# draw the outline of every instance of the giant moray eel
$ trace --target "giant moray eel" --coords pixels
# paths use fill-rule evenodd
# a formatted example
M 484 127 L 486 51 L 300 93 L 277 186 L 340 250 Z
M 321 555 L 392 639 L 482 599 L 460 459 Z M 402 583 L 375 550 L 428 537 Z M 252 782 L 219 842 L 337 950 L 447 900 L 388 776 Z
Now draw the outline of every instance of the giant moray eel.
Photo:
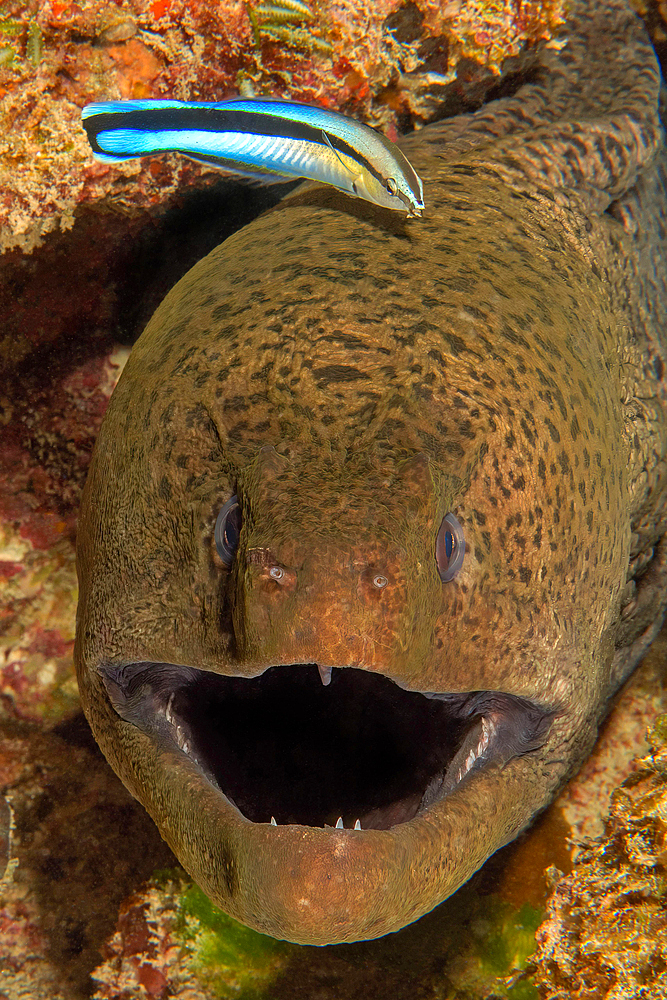
M 563 48 L 545 49 L 536 76 L 513 96 L 407 136 L 401 145 L 425 182 L 426 217 L 413 221 L 314 185 L 296 191 L 201 260 L 168 294 L 135 346 L 109 407 L 95 450 L 81 513 L 79 544 L 80 601 L 76 657 L 84 709 L 104 754 L 197 882 L 228 913 L 267 934 L 317 944 L 377 937 L 417 919 L 457 889 L 490 855 L 521 832 L 590 750 L 607 703 L 657 633 L 667 604 L 665 339 L 667 334 L 665 151 L 659 117 L 659 71 L 642 26 L 624 1 L 573 3 Z M 214 538 L 219 512 L 234 497 L 227 517 Z

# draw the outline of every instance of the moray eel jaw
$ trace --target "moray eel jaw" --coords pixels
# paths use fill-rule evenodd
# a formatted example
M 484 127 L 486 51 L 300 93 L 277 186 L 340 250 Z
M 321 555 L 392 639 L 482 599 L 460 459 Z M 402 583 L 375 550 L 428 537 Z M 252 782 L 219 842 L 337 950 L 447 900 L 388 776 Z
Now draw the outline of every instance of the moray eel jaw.
M 347 828 L 358 820 L 362 829 L 387 829 L 413 818 L 451 792 L 471 773 L 489 764 L 504 767 L 509 760 L 542 746 L 554 715 L 524 698 L 494 692 L 430 695 L 406 691 L 382 675 L 362 670 L 310 664 L 278 665 L 253 678 L 224 676 L 195 668 L 153 663 L 135 663 L 123 666 L 106 665 L 100 671 L 116 713 L 152 738 L 189 757 L 203 774 L 246 818 L 260 824 L 274 818 L 280 823 L 333 828 L 340 817 Z
M 512 839 L 525 823 L 526 784 L 535 786 L 534 772 L 529 778 L 524 755 L 544 754 L 549 733 L 561 724 L 550 709 L 518 696 L 489 692 L 428 695 L 406 691 L 386 677 L 366 670 L 310 663 L 273 666 L 253 678 L 223 676 L 196 668 L 146 662 L 99 667 L 93 682 L 98 697 L 112 707 L 106 718 L 119 732 L 115 745 L 131 745 L 130 761 L 113 761 L 205 891 L 229 912 L 262 932 L 302 943 L 321 944 L 370 938 L 390 932 L 421 916 L 471 876 L 491 850 Z M 536 808 L 549 797 L 551 782 L 533 790 Z M 198 847 L 193 851 L 193 829 L 197 830 Z

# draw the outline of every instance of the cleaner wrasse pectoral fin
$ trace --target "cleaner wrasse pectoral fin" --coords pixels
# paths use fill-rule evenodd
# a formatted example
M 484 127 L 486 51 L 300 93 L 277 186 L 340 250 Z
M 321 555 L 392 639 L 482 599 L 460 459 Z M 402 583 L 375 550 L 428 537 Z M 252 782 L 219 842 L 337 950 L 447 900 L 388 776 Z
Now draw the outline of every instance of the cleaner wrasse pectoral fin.
M 424 207 L 422 182 L 405 156 L 395 144 L 369 126 L 332 111 L 293 102 L 254 100 L 223 101 L 218 103 L 145 100 L 90 104 L 83 109 L 82 118 L 94 155 L 105 162 L 175 151 L 235 173 L 263 178 L 304 178 L 329 184 L 349 194 L 381 206 L 419 216 Z

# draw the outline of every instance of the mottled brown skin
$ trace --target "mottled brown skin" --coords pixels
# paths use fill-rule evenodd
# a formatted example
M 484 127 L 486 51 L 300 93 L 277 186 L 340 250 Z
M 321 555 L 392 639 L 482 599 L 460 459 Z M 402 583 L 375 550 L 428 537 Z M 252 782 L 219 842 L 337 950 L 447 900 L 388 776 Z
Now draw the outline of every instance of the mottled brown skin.
M 380 936 L 418 918 L 459 887 L 490 855 L 527 825 L 591 748 L 606 702 L 648 646 L 662 622 L 667 596 L 664 554 L 666 419 L 665 157 L 657 110 L 659 80 L 653 52 L 625 2 L 576 5 L 563 50 L 544 51 L 540 80 L 480 112 L 427 128 L 401 143 L 425 183 L 426 216 L 413 222 L 320 188 L 303 189 L 226 241 L 192 269 L 167 296 L 135 347 L 111 402 L 96 448 L 82 511 L 79 542 L 81 592 L 76 655 L 83 703 L 99 744 L 128 788 L 144 804 L 187 869 L 221 907 L 259 931 L 316 944 Z M 350 831 L 250 823 L 205 780 L 187 757 L 152 740 L 114 713 L 96 664 L 136 659 L 188 665 L 250 677 L 272 664 L 314 662 L 381 672 L 406 688 L 423 692 L 494 690 L 525 696 L 558 712 L 544 747 L 499 767 L 489 765 L 415 819 L 386 830 Z M 435 534 L 445 512 L 453 511 L 466 529 L 467 557 L 455 581 L 441 584 L 434 559 Z M 217 511 L 238 487 L 245 521 L 233 568 L 223 569 L 210 543 Z M 280 585 L 266 575 L 269 562 L 287 569 Z M 381 593 L 368 582 L 380 570 L 390 581 Z

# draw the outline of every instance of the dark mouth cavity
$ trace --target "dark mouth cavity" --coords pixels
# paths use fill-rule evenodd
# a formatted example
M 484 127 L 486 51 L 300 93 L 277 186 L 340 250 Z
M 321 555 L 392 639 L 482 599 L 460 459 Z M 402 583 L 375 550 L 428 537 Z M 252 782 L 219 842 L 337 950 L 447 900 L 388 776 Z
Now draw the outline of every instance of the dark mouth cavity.
M 153 738 L 191 757 L 203 774 L 252 822 L 385 829 L 409 820 L 445 796 L 476 771 L 492 762 L 501 765 L 544 744 L 554 714 L 521 697 L 494 692 L 430 695 L 406 691 L 384 676 L 353 668 L 323 668 L 313 664 L 274 666 L 252 679 L 218 675 L 194 668 L 147 662 L 99 668 L 111 701 L 119 715 Z

